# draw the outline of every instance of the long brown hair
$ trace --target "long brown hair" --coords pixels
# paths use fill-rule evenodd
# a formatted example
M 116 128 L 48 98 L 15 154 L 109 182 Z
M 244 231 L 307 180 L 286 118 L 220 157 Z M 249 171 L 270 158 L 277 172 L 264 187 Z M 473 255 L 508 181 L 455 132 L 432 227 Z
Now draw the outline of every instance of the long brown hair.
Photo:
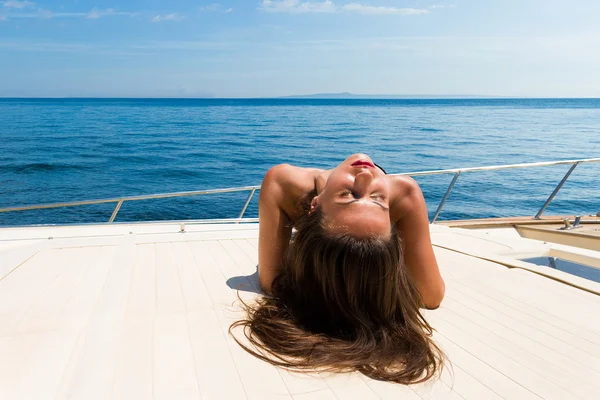
M 272 284 L 272 294 L 258 298 L 254 306 L 243 303 L 248 317 L 231 325 L 230 332 L 240 326 L 253 348 L 242 343 L 233 335 L 237 343 L 251 354 L 269 363 L 295 371 L 360 372 L 371 378 L 405 384 L 422 382 L 429 379 L 441 371 L 444 355 L 431 339 L 432 329 L 420 312 L 421 298 L 402 263 L 402 248 L 399 236 L 393 227 L 390 238 L 371 237 L 358 239 L 348 235 L 332 235 L 327 232 L 324 216 L 318 208 L 311 214 L 306 213 L 296 224 L 297 233 L 282 271 Z M 310 204 L 305 198 L 301 205 L 305 212 Z

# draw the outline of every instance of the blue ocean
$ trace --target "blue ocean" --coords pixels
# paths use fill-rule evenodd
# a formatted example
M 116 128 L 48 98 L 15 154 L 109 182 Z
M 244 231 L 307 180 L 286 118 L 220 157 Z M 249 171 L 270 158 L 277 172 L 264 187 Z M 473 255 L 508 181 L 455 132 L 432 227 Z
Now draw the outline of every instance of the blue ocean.
M 293 99 L 0 99 L 0 208 L 14 206 L 253 185 L 259 185 L 269 167 L 283 162 L 306 167 L 332 168 L 352 153 L 365 152 L 390 173 L 600 157 L 600 99 L 333 100 Z M 561 165 L 534 169 L 462 174 L 439 219 L 494 217 L 535 214 L 570 166 Z M 124 203 L 115 222 L 237 217 L 248 193 L 229 194 Z M 600 163 L 579 165 L 549 208 L 547 214 L 595 214 L 600 211 L 600 167 Z M 108 221 L 115 204 L 105 204 L 61 209 L 0 213 L 0 225 L 57 224 Z M 446 175 L 418 178 L 432 216 L 452 177 Z M 255 217 L 257 213 L 257 195 L 244 216 Z

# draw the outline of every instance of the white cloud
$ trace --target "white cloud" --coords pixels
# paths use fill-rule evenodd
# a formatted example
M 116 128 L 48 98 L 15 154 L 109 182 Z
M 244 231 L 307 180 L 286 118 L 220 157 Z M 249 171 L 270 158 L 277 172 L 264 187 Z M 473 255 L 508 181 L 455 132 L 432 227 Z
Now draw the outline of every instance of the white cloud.
M 258 8 L 267 12 L 298 13 L 330 13 L 338 11 L 336 5 L 330 0 L 319 2 L 303 2 L 299 0 L 263 0 L 262 7 Z
M 186 18 L 176 13 L 170 13 L 172 14 L 162 15 L 157 15 L 153 18 L 151 20 L 152 22 L 156 22 L 171 21 L 176 22 L 184 19 Z
M 97 19 L 108 16 L 115 16 L 120 15 L 125 16 L 129 16 L 131 17 L 137 15 L 137 13 L 131 12 L 118 12 L 111 8 L 104 10 L 94 8 L 90 12 L 86 13 L 85 18 L 90 19 Z
M 227 8 L 221 4 L 219 3 L 212 3 L 211 5 L 205 6 L 199 8 L 200 12 L 216 12 L 229 13 L 233 11 L 233 8 Z
M 399 15 L 404 16 L 426 14 L 430 12 L 428 8 L 403 8 L 395 7 L 366 5 L 359 3 L 353 3 L 337 6 L 332 0 L 319 1 L 281 0 L 263 0 L 262 5 L 259 9 L 267 12 L 280 13 L 332 13 L 340 11 L 354 12 L 366 15 Z M 438 8 L 443 8 L 446 6 L 439 6 L 436 5 L 428 7 L 431 9 Z
M 432 5 L 426 8 L 431 9 L 439 9 L 452 8 L 456 8 L 456 5 Z
M 6 8 L 24 9 L 25 8 L 31 7 L 36 3 L 32 2 L 26 1 L 8 0 L 10 1 L 6 1 L 2 2 L 2 5 Z
M 375 6 L 365 5 L 358 3 L 350 3 L 352 4 L 347 4 L 342 7 L 345 11 L 357 12 L 361 14 L 370 15 L 399 15 L 403 16 L 414 15 L 427 14 L 430 12 L 426 9 L 407 8 L 403 8 L 380 6 Z
M 132 17 L 138 15 L 138 13 L 132 12 L 118 12 L 113 9 L 99 10 L 101 9 L 93 9 L 88 12 L 54 12 L 40 8 L 35 11 L 16 13 L 8 14 L 6 18 L 31 19 L 43 19 L 74 18 L 97 19 L 109 16 L 125 16 Z

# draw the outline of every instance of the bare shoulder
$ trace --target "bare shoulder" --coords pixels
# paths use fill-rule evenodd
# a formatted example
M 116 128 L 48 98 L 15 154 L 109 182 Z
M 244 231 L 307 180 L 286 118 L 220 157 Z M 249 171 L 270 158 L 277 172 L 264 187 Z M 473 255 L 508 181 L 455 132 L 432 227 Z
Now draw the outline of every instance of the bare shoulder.
M 263 182 L 263 187 L 275 185 L 285 190 L 285 189 L 292 190 L 296 188 L 312 188 L 314 185 L 314 179 L 319 170 L 311 168 L 304 168 L 295 166 L 288 164 L 279 164 L 270 168 L 265 175 Z
M 402 218 L 418 209 L 425 207 L 425 201 L 420 187 L 414 179 L 408 176 L 403 175 L 391 176 L 392 181 L 391 204 L 392 218 L 397 221 Z
M 300 197 L 314 189 L 316 176 L 320 170 L 309 168 L 304 168 L 295 166 L 288 164 L 280 164 L 272 167 L 266 173 L 262 183 L 260 196 L 262 201 L 266 201 L 272 204 L 276 204 L 286 212 L 293 219 L 296 202 Z

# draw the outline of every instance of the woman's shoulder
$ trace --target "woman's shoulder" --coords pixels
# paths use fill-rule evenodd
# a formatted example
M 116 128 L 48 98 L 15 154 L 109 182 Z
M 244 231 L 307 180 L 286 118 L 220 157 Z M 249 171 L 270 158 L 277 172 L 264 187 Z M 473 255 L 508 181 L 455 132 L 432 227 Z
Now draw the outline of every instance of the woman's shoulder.
M 390 176 L 392 184 L 391 200 L 390 202 L 393 220 L 398 220 L 423 204 L 424 200 L 422 192 L 417 182 L 411 177 L 403 175 Z
M 297 205 L 299 199 L 315 190 L 315 184 L 317 176 L 324 171 L 313 168 L 304 168 L 295 166 L 288 164 L 279 164 L 270 168 L 265 175 L 261 188 L 261 196 L 267 196 L 271 198 L 293 219 Z
M 322 170 L 314 168 L 307 168 L 299 167 L 288 164 L 279 164 L 270 168 L 265 175 L 263 182 L 263 184 L 273 185 L 277 185 L 284 189 L 307 189 L 310 191 L 314 189 L 314 185 L 315 179 Z

